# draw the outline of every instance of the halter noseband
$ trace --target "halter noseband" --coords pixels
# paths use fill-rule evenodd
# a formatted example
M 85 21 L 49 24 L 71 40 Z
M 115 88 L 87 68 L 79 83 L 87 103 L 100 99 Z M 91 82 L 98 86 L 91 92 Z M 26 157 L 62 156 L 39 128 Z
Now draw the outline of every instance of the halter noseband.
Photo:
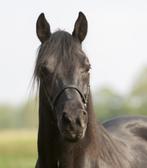
M 82 93 L 77 87 L 73 86 L 69 86 L 65 87 L 58 93 L 53 102 L 54 108 L 57 103 L 60 97 L 65 91 L 65 90 L 70 89 L 76 90 L 80 95 L 85 106 L 87 105 L 89 93 L 89 87 L 88 85 L 88 90 L 86 95 L 85 97 Z
M 52 110 L 55 110 L 55 107 L 58 101 L 61 96 L 65 91 L 65 90 L 70 89 L 76 90 L 79 94 L 82 99 L 82 100 L 86 108 L 87 106 L 89 94 L 90 86 L 88 85 L 86 96 L 84 96 L 80 90 L 76 87 L 72 85 L 71 86 L 67 86 L 62 89 L 55 97 L 52 102 L 51 98 L 49 96 L 48 91 L 46 87 L 43 87 L 45 90 L 46 95 L 49 103 Z

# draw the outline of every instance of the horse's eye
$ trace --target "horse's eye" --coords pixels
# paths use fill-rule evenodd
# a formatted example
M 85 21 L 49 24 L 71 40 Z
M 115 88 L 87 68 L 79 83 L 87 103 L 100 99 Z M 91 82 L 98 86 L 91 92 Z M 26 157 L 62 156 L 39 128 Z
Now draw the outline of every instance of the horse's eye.
M 52 74 L 48 69 L 46 66 L 42 66 L 44 67 L 41 67 L 41 75 L 44 77 L 51 77 L 52 75 Z
M 91 68 L 91 65 L 89 65 L 86 69 L 87 73 Z
M 48 72 L 48 70 L 46 66 L 45 66 L 41 67 L 41 69 L 42 73 L 47 74 Z
M 91 66 L 89 65 L 85 67 L 86 68 L 82 70 L 81 73 L 85 73 L 89 72 L 89 71 L 91 68 Z

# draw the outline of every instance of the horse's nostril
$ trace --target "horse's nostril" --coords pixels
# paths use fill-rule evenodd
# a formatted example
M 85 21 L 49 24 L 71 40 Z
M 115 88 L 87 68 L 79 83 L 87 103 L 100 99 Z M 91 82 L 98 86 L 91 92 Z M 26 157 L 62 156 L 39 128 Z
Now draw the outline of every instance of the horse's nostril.
M 67 113 L 65 112 L 63 112 L 63 118 L 67 116 Z
M 87 111 L 84 110 L 82 111 L 84 116 L 88 115 L 87 114 Z
M 85 125 L 82 119 L 78 118 L 76 120 L 76 124 L 83 128 L 84 128 L 84 124 Z
M 81 122 L 79 118 L 76 119 L 76 124 L 80 126 L 81 126 Z
M 63 112 L 62 120 L 64 123 L 65 124 L 70 124 L 71 123 L 71 119 L 68 117 L 66 112 Z

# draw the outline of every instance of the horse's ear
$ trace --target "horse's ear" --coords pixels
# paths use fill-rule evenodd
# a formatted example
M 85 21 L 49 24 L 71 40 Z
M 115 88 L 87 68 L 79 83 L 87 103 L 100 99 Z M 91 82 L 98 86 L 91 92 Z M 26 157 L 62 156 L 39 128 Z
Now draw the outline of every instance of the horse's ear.
M 36 27 L 36 32 L 39 39 L 42 43 L 46 41 L 48 38 L 49 40 L 49 38 L 51 34 L 50 30 L 50 26 L 46 19 L 44 15 L 44 13 L 41 13 L 38 18 L 37 20 Z
M 82 12 L 79 12 L 79 14 L 78 18 L 75 23 L 74 28 L 72 35 L 74 37 L 80 41 L 81 43 L 85 38 L 87 33 L 88 25 L 86 17 Z

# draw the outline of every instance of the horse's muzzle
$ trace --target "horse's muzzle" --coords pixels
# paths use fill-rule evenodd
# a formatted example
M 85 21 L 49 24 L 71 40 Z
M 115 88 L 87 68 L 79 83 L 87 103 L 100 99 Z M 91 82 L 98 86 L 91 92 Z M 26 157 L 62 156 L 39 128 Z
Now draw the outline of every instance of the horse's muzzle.
M 70 113 L 64 112 L 63 113 L 61 121 L 61 130 L 60 130 L 63 137 L 65 139 L 69 141 L 77 141 L 84 138 L 87 126 L 87 112 L 84 110 L 78 110 L 78 111 Z
M 74 132 L 75 131 L 63 131 L 62 134 L 63 138 L 68 141 L 72 142 L 76 142 L 84 138 L 85 137 L 86 127 L 85 129 Z

